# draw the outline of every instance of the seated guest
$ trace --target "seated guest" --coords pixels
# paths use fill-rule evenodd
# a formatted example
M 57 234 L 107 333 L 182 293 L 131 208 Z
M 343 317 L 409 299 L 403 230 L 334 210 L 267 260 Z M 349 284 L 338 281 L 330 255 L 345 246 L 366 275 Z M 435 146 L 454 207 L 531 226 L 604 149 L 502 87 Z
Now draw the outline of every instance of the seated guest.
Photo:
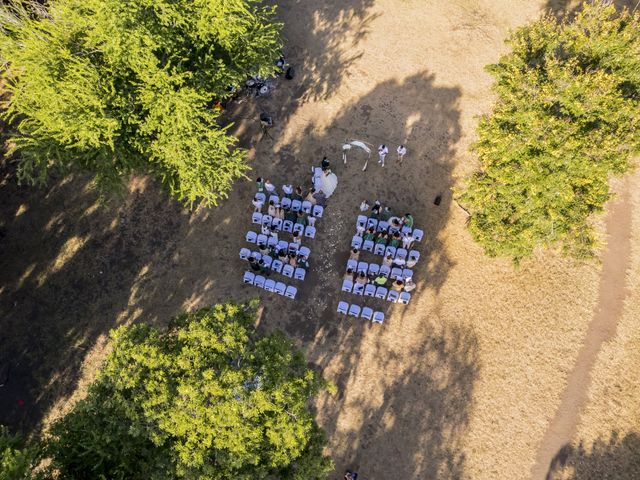
M 260 272 L 265 275 L 270 275 L 270 268 L 265 264 L 264 260 L 260 259 L 258 263 L 259 264 Z
M 418 260 L 416 256 L 414 255 L 409 255 L 409 257 L 406 263 L 407 268 L 412 268 L 416 265 Z
M 415 239 L 411 233 L 404 235 L 402 238 L 402 242 L 403 248 L 408 249 L 410 249 Z
M 325 207 L 327 198 L 325 194 L 322 190 L 320 190 L 314 194 L 313 195 L 315 202 L 311 202 L 314 203 L 320 206 Z
M 303 197 L 303 190 L 301 186 L 297 186 L 295 190 L 295 192 L 293 196 L 293 199 L 302 201 Z
M 391 210 L 390 207 L 387 206 L 386 205 L 380 215 L 380 219 L 384 221 L 388 221 L 393 215 Z
M 278 251 L 278 260 L 279 260 L 284 263 L 287 261 L 287 252 L 283 249 L 282 249 Z
M 353 269 L 349 268 L 348 268 L 343 278 L 344 280 L 348 280 L 353 281 L 354 279 L 354 273 Z
M 270 252 L 270 250 L 266 244 L 260 244 L 259 247 L 259 252 L 263 255 L 268 255 Z
M 367 231 L 368 232 L 364 235 L 363 240 L 365 241 L 369 240 L 372 241 L 374 240 L 376 236 L 374 227 L 370 227 Z
M 356 226 L 356 235 L 362 237 L 365 231 L 365 227 L 359 224 L 357 225 Z
M 387 284 L 388 278 L 385 276 L 381 274 L 380 274 L 374 279 L 374 283 L 378 286 L 384 286 Z
M 414 282 L 413 282 L 411 278 L 407 278 L 405 281 L 404 286 L 404 291 L 406 292 L 410 292 L 416 288 L 416 286 Z
M 393 260 L 393 266 L 399 267 L 403 269 L 406 264 L 406 260 L 405 259 L 401 257 L 398 257 Z
M 398 291 L 402 291 L 404 285 L 403 281 L 398 279 L 399 280 L 394 281 L 391 287 L 394 290 Z
M 309 268 L 309 266 L 308 257 L 307 257 L 303 255 L 298 255 L 297 259 L 298 265 L 298 267 L 308 270 Z
M 295 231 L 297 232 L 293 232 L 293 243 L 301 244 L 302 240 L 301 235 L 300 237 L 299 232 Z
M 400 234 L 397 230 L 393 235 L 390 242 L 390 246 L 397 248 L 401 245 L 402 242 Z
M 278 233 L 275 227 L 275 226 L 272 225 L 270 229 L 270 233 L 269 234 L 271 238 L 275 238 L 276 242 L 278 239 Z
M 409 227 L 409 228 L 413 228 L 414 222 L 414 220 L 411 214 L 410 213 L 406 213 L 405 216 L 402 217 L 402 221 L 403 225 Z
M 312 205 L 315 205 L 316 204 L 316 200 L 314 196 L 314 195 L 316 192 L 315 188 L 311 188 L 309 192 L 305 198 L 305 201 L 309 201 Z
M 275 217 L 280 219 L 283 220 L 284 220 L 284 210 L 279 203 L 275 205 L 276 209 L 276 213 Z
M 377 237 L 375 241 L 376 244 L 381 244 L 386 246 L 387 244 L 388 238 L 388 234 L 386 231 L 382 231 L 380 232 L 379 232 Z
M 264 203 L 256 197 L 253 198 L 252 203 L 255 209 L 254 211 L 257 212 L 261 212 Z
M 297 256 L 296 254 L 292 252 L 293 253 L 289 253 L 289 265 L 294 266 L 292 267 L 297 267 L 298 262 L 297 260 Z
M 276 217 L 276 209 L 275 204 L 273 200 L 271 200 L 270 202 L 269 200 L 268 212 L 267 210 L 268 215 L 273 216 L 271 217 Z
M 260 266 L 259 264 L 254 257 L 250 257 L 248 261 L 249 261 L 250 268 L 254 271 L 258 271 L 260 270 Z
M 363 285 L 369 284 L 368 283 L 369 281 L 367 276 L 365 272 L 361 272 L 357 275 L 356 282 L 357 283 Z
M 264 235 L 269 235 L 271 227 L 269 222 L 266 222 L 262 224 L 261 229 L 261 233 Z
M 297 214 L 295 223 L 298 224 L 305 226 L 307 225 L 307 216 L 304 212 L 300 211 Z
M 391 267 L 393 263 L 393 256 L 389 255 L 388 255 L 383 259 L 382 264 L 384 266 Z
M 359 259 L 359 251 L 357 248 L 353 248 L 350 253 L 350 255 L 349 259 L 352 260 L 358 261 Z
M 282 210 L 284 210 L 284 219 L 295 223 L 297 216 L 296 212 L 292 211 L 290 207 L 286 207 Z

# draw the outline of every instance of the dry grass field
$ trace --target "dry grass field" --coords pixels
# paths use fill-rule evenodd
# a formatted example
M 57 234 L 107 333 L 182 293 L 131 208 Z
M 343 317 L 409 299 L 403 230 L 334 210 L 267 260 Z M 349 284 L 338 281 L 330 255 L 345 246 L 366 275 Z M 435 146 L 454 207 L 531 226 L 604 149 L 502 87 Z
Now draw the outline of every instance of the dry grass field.
M 328 154 L 340 182 L 310 246 L 312 268 L 294 303 L 241 284 L 244 266 L 237 254 L 250 223 L 252 179 L 241 181 L 217 209 L 185 212 L 144 179 L 132 179 L 128 195 L 104 205 L 83 176 L 55 182 L 44 191 L 16 185 L 10 166 L 3 165 L 0 188 L 0 364 L 11 360 L 10 380 L 0 391 L 0 422 L 31 432 L 41 430 L 79 399 L 106 354 L 106 333 L 115 326 L 140 320 L 164 325 L 175 313 L 231 298 L 261 297 L 260 329 L 284 329 L 339 391 L 316 399 L 317 418 L 326 429 L 338 479 L 345 468 L 356 468 L 364 480 L 409 479 L 528 479 L 548 426 L 554 416 L 597 305 L 601 263 L 581 264 L 546 251 L 515 269 L 509 261 L 486 258 L 465 230 L 466 213 L 456 205 L 451 189 L 477 166 L 469 150 L 478 116 L 492 107 L 491 80 L 482 68 L 507 50 L 503 42 L 509 31 L 550 9 L 559 14 L 574 7 L 569 2 L 520 0 L 282 0 L 279 14 L 285 23 L 286 52 L 299 73 L 293 81 L 282 80 L 271 99 L 233 106 L 226 115 L 235 122 L 234 131 L 249 152 L 254 177 L 260 175 L 277 183 L 308 183 L 310 166 Z M 614 337 L 604 344 L 595 363 L 588 401 L 573 443 L 554 467 L 553 479 L 640 478 L 640 384 L 637 370 L 640 342 L 637 323 L 640 313 L 640 213 L 633 209 L 633 246 L 624 313 Z M 418 286 L 409 306 L 374 304 L 387 312 L 385 325 L 374 326 L 334 314 L 338 301 L 355 299 L 340 293 L 341 274 L 361 199 L 379 199 L 399 213 L 410 211 L 427 235 L 415 276 Z M 391 158 L 384 170 L 373 161 L 365 174 L 358 154 L 342 165 L 339 146 L 348 137 L 375 143 L 406 144 L 410 153 L 401 167 Z M 273 140 L 260 137 L 257 113 L 266 110 L 274 116 Z M 637 208 L 640 189 L 635 187 L 632 202 Z M 604 234 L 604 217 L 596 220 Z

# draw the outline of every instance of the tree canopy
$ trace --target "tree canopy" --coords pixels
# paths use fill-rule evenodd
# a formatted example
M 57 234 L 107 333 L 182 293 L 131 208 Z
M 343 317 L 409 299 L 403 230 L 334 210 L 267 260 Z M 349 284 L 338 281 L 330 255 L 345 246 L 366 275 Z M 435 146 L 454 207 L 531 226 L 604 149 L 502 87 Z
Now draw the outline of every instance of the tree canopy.
M 608 182 L 611 175 L 626 172 L 631 166 L 630 159 L 640 146 L 640 13 L 616 12 L 615 6 L 599 1 L 585 4 L 573 20 L 558 20 L 550 15 L 515 31 L 508 41 L 513 50 L 487 69 L 495 78 L 494 89 L 498 97 L 491 114 L 480 119 L 478 130 L 478 140 L 474 148 L 480 159 L 481 169 L 468 182 L 458 201 L 470 212 L 469 227 L 472 234 L 490 256 L 507 256 L 517 261 L 530 255 L 538 248 L 559 247 L 566 253 L 581 258 L 592 256 L 598 241 L 591 219 L 593 213 L 601 211 L 610 194 Z
M 323 477 L 332 467 L 331 461 L 322 455 L 325 439 L 308 408 L 308 400 L 327 385 L 315 372 L 307 368 L 303 357 L 282 334 L 256 335 L 251 326 L 254 320 L 253 308 L 241 305 L 225 304 L 178 316 L 166 332 L 147 325 L 122 327 L 112 332 L 113 349 L 98 379 L 92 386 L 87 397 L 76 405 L 73 411 L 52 427 L 48 450 L 54 467 L 63 478 L 162 479 L 186 478 L 197 479 L 263 479 L 273 475 L 278 478 L 306 480 Z
M 0 7 L 0 57 L 4 64 L 2 75 L 9 93 L 3 117 L 16 125 L 11 142 L 17 152 L 19 180 L 35 183 L 45 182 L 52 172 L 79 169 L 94 173 L 98 184 L 107 189 L 119 189 L 126 175 L 136 172 L 150 173 L 162 183 L 174 197 L 191 206 L 195 203 L 215 204 L 248 167 L 243 163 L 244 151 L 234 147 L 237 140 L 227 133 L 228 126 L 218 125 L 218 111 L 210 107 L 214 99 L 225 99 L 230 86 L 238 86 L 251 74 L 270 75 L 274 70 L 274 61 L 280 48 L 279 25 L 273 18 L 274 8 L 264 6 L 257 0 L 55 0 L 45 9 L 36 2 L 12 1 Z

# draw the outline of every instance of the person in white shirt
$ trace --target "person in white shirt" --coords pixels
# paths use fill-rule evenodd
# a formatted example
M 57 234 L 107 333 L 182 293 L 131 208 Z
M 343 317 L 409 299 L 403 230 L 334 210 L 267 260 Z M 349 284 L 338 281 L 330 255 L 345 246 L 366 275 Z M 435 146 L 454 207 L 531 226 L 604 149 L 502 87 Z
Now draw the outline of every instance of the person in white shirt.
M 255 209 L 255 212 L 261 212 L 264 203 L 257 198 L 252 199 L 252 203 Z
M 397 149 L 398 158 L 399 164 L 402 164 L 403 159 L 407 152 L 407 150 L 405 146 L 403 145 L 399 145 Z
M 416 286 L 414 282 L 413 282 L 411 278 L 407 278 L 405 281 L 404 286 L 404 291 L 406 292 L 410 292 L 416 288 Z
M 267 191 L 269 194 L 273 194 L 276 188 L 275 185 L 270 182 L 270 180 L 265 180 L 264 187 Z
M 412 268 L 417 264 L 418 260 L 414 255 L 410 255 L 406 263 L 407 268 Z
M 389 151 L 385 144 L 383 144 L 378 147 L 379 159 L 378 163 L 379 163 L 384 167 L 385 158 Z
M 406 265 L 406 261 L 404 258 L 400 257 L 393 259 L 393 265 L 398 267 L 402 268 Z
M 370 206 L 366 200 L 363 200 L 363 201 L 360 206 L 360 211 L 363 212 L 368 211 L 370 207 Z
M 412 234 L 406 234 L 402 239 L 402 244 L 404 249 L 410 249 L 415 239 L 414 238 Z
M 292 185 L 284 185 L 283 184 L 282 189 L 284 193 L 287 198 L 291 198 L 291 197 L 293 193 L 293 189 Z
M 276 217 L 277 215 L 277 211 L 275 206 L 274 201 L 269 201 L 269 204 L 267 212 L 269 216 Z

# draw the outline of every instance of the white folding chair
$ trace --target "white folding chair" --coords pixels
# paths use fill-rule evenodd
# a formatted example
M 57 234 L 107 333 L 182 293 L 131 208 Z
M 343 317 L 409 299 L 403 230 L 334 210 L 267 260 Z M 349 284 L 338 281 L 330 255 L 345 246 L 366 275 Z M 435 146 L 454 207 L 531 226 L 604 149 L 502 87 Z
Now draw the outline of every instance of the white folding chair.
M 376 292 L 375 297 L 381 299 L 386 299 L 388 293 L 388 289 L 384 287 L 380 286 L 378 286 L 376 290 Z
M 295 268 L 291 265 L 287 264 L 283 266 L 282 270 L 282 274 L 290 278 L 292 278 L 295 271 Z
M 257 237 L 256 243 L 259 245 L 267 245 L 268 243 L 268 239 L 267 235 L 261 234 L 260 233 Z
M 288 242 L 283 240 L 280 240 L 277 244 L 276 248 L 278 252 L 281 250 L 285 250 L 285 252 L 288 248 Z
M 387 298 L 388 301 L 393 303 L 397 302 L 397 301 L 399 297 L 399 292 L 394 290 L 390 290 L 388 295 Z
M 322 218 L 324 209 L 323 207 L 319 205 L 315 205 L 313 208 L 313 216 L 318 218 Z
M 263 215 L 259 212 L 254 212 L 252 215 L 252 223 L 255 224 L 261 224 L 262 217 Z
M 263 288 L 266 280 L 265 276 L 257 275 L 255 276 L 254 285 L 260 288 Z
M 380 311 L 376 311 L 373 315 L 373 320 L 372 318 L 373 323 L 378 323 L 382 324 L 384 321 L 384 317 L 385 319 L 384 313 Z
M 299 267 L 295 269 L 294 275 L 294 279 L 303 281 L 305 279 L 306 275 L 306 270 L 302 268 Z
M 288 248 L 289 252 L 292 253 L 297 253 L 301 245 L 295 242 L 290 242 Z
M 279 218 L 274 218 L 272 221 L 272 225 L 277 231 L 281 231 L 282 230 L 283 220 Z
M 411 250 L 409 253 L 409 257 L 412 257 L 416 259 L 416 261 L 418 261 L 420 257 L 420 252 L 416 250 Z
M 266 201 L 266 196 L 265 194 L 261 192 L 257 192 L 254 197 L 259 201 L 260 201 L 263 203 L 267 202 Z
M 278 242 L 278 238 L 271 236 L 269 236 L 267 245 L 270 247 L 276 247 L 276 246 Z
M 346 315 L 348 311 L 349 305 L 347 302 L 341 301 L 338 304 L 337 313 Z
M 356 225 L 361 227 L 365 227 L 367 223 L 368 218 L 366 216 L 362 215 L 358 215 Z
M 245 238 L 247 242 L 252 243 L 256 243 L 258 235 L 257 233 L 252 231 L 248 231 Z
M 413 278 L 413 270 L 409 269 L 403 269 L 402 272 L 402 276 L 404 280 L 411 278 Z
M 358 263 L 357 261 L 352 259 L 348 259 L 347 264 L 347 269 L 351 269 L 352 271 L 356 271 Z
M 368 274 L 371 275 L 378 275 L 380 268 L 379 264 L 371 263 L 369 266 Z
M 273 218 L 271 215 L 265 214 L 264 216 L 263 214 L 261 221 L 262 225 L 266 225 L 270 227 L 272 222 Z
M 376 227 L 377 229 L 378 221 L 378 220 L 374 218 L 368 218 L 367 223 L 367 227 L 366 225 L 367 230 L 372 227 L 375 229 Z
M 395 267 L 391 269 L 391 276 L 393 280 L 402 279 L 403 277 L 403 272 L 401 268 L 399 268 Z
M 273 260 L 271 256 L 267 255 L 266 255 L 262 257 L 263 263 L 264 261 L 264 266 L 268 268 L 271 268 Z
M 378 222 L 377 230 L 380 231 L 384 231 L 388 229 L 389 227 L 389 223 L 386 221 L 382 221 L 382 220 Z
M 375 285 L 371 284 L 368 284 L 365 286 L 364 295 L 370 297 L 375 297 L 376 289 Z
M 275 288 L 275 293 L 280 294 L 278 295 L 283 295 L 285 294 L 286 286 L 287 285 L 282 282 L 277 282 Z
M 353 288 L 353 294 L 361 296 L 363 295 L 365 286 L 361 284 L 356 283 Z
M 352 248 L 356 248 L 360 249 L 362 245 L 362 238 L 356 235 L 357 236 L 353 236 L 352 240 L 351 245 Z
M 380 256 L 384 255 L 385 251 L 385 245 L 381 243 L 377 243 L 379 244 L 375 244 L 374 250 L 374 254 L 376 255 L 380 255 Z
M 309 258 L 311 254 L 311 249 L 305 246 L 300 246 L 298 253 L 303 256 Z
M 362 248 L 364 251 L 373 252 L 374 246 L 375 245 L 373 241 L 371 240 L 367 240 L 363 242 L 363 244 Z
M 373 311 L 372 309 L 368 307 L 363 307 L 365 308 L 362 308 L 361 318 L 363 318 L 368 321 L 371 321 L 373 315 Z
M 293 232 L 297 232 L 300 235 L 302 235 L 304 231 L 304 225 L 296 223 L 293 227 Z
M 385 265 L 381 265 L 380 267 L 380 271 L 379 273 L 384 276 L 387 277 L 389 276 L 391 272 L 391 268 L 390 267 Z
M 403 226 L 401 230 L 401 233 L 405 235 L 407 235 L 411 234 L 412 230 L 412 228 L 408 226 Z
M 299 200 L 293 200 L 291 206 L 291 210 L 294 212 L 298 212 L 300 211 L 302 206 L 302 202 Z
M 414 229 L 413 232 L 413 236 L 415 241 L 418 242 L 422 241 L 424 234 L 424 233 L 422 230 L 418 229 Z
M 289 233 L 292 233 L 293 229 L 293 222 L 289 220 L 285 220 L 283 223 L 282 230 Z
M 395 258 L 396 248 L 392 246 L 388 246 L 385 250 L 385 257 L 391 255 L 392 258 Z
M 359 272 L 363 272 L 367 273 L 369 264 L 366 262 L 359 262 L 358 265 L 357 270 L 358 274 Z
M 276 281 L 271 279 L 269 279 L 265 281 L 264 288 L 267 291 L 271 292 L 275 292 Z
M 351 293 L 353 289 L 353 282 L 347 279 L 345 279 L 342 284 L 342 286 L 341 290 L 344 292 Z
M 293 286 L 288 286 L 285 291 L 285 296 L 292 299 L 295 299 L 297 292 L 297 288 Z
M 241 248 L 240 251 L 240 258 L 243 260 L 248 260 L 251 254 L 251 252 L 249 249 L 245 248 Z
M 398 248 L 396 251 L 395 257 L 393 258 L 401 258 L 406 259 L 408 252 L 406 249 L 402 248 Z
M 348 315 L 356 317 L 359 317 L 361 309 L 360 306 L 359 306 L 355 304 L 351 304 L 348 311 Z
M 308 214 L 312 213 L 311 212 L 312 206 L 313 206 L 311 202 L 305 200 L 304 202 L 303 200 L 301 207 L 302 211 Z
M 271 267 L 272 270 L 277 273 L 281 273 L 283 266 L 284 266 L 282 261 L 278 260 L 273 260 Z
M 304 231 L 304 236 L 310 238 L 315 238 L 316 232 L 316 231 L 315 227 L 311 226 L 307 226 Z
M 269 200 L 269 202 L 271 202 L 273 201 L 275 205 L 280 203 L 280 200 L 278 196 L 276 195 L 270 195 Z
M 289 207 L 290 209 L 292 202 L 292 201 L 290 198 L 284 197 L 281 200 L 281 206 L 283 209 Z
M 399 296 L 398 302 L 406 305 L 407 304 L 409 303 L 411 296 L 412 295 L 408 292 L 401 292 Z
M 244 273 L 243 282 L 246 284 L 253 284 L 255 280 L 255 274 L 251 272 L 247 271 Z

